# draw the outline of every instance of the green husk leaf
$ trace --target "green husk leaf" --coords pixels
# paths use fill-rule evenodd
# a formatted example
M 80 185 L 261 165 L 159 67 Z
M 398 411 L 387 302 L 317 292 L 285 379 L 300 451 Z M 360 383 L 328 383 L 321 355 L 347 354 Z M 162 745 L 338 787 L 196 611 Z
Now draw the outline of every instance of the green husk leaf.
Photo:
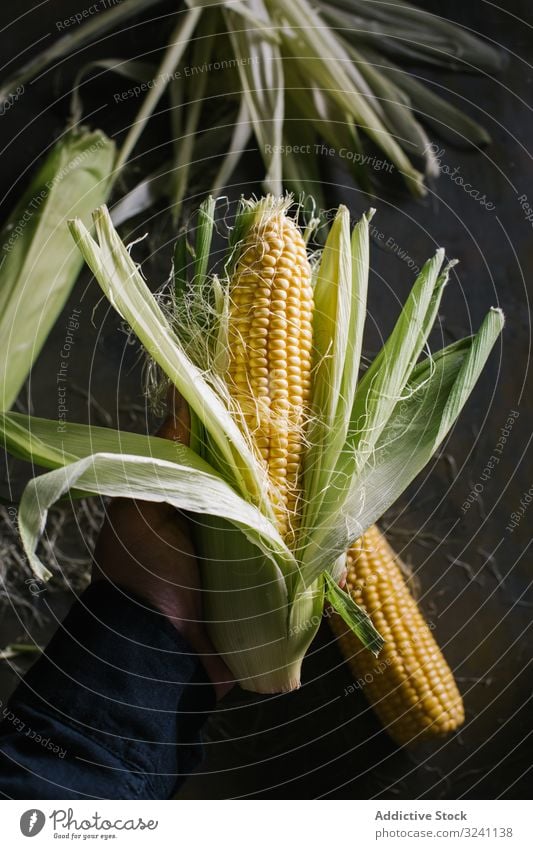
M 319 0 L 319 7 L 323 10 L 325 18 L 347 28 L 347 32 L 352 31 L 354 41 L 370 44 L 381 52 L 399 56 L 405 59 L 462 71 L 484 71 L 496 74 L 503 66 L 503 53 L 459 26 L 428 10 L 414 6 L 402 0 L 390 0 L 385 5 L 365 0 Z
M 210 195 L 201 205 L 199 209 L 195 245 L 195 258 L 194 271 L 197 282 L 201 284 L 207 274 L 209 262 L 214 224 L 214 218 L 216 203 L 215 199 Z
M 231 138 L 228 145 L 221 165 L 211 185 L 211 191 L 214 196 L 218 195 L 223 189 L 232 175 L 239 161 L 246 149 L 252 134 L 252 125 L 246 98 L 242 95 L 232 131 Z
M 37 543 L 44 531 L 48 509 L 60 498 L 71 490 L 102 496 L 131 498 L 155 502 L 165 502 L 179 509 L 195 513 L 222 517 L 241 530 L 253 545 L 279 569 L 281 564 L 289 573 L 296 568 L 295 560 L 286 547 L 273 524 L 255 507 L 242 499 L 215 471 L 205 472 L 205 462 L 187 448 L 187 459 L 179 464 L 151 457 L 144 457 L 125 454 L 97 453 L 33 479 L 28 483 L 20 503 L 19 524 L 22 541 L 34 573 L 43 580 L 50 576 L 36 554 Z
M 414 111 L 445 140 L 466 147 L 482 147 L 488 145 L 492 139 L 484 128 L 461 110 L 434 92 L 428 85 L 436 85 L 435 81 L 423 78 L 419 75 L 415 76 L 369 50 L 365 49 L 361 54 L 384 76 L 393 82 L 408 100 L 409 104 Z M 419 79 L 428 84 L 423 85 Z
M 175 139 L 174 185 L 173 190 L 173 214 L 176 221 L 181 210 L 181 205 L 187 189 L 189 171 L 194 158 L 194 153 L 201 116 L 205 103 L 205 94 L 208 81 L 208 73 L 203 73 L 194 78 L 194 89 L 190 91 L 191 99 L 187 105 L 181 104 L 178 111 L 186 111 L 185 124 L 182 137 Z M 195 33 L 195 40 L 193 46 L 191 63 L 193 67 L 202 67 L 208 64 L 215 44 L 215 38 L 213 34 L 214 16 L 204 14 Z M 178 107 L 174 104 L 173 112 Z
M 0 101 L 4 99 L 20 85 L 28 82 L 36 77 L 49 66 L 66 56 L 73 56 L 79 48 L 114 28 L 131 17 L 140 14 L 161 2 L 161 0 L 128 0 L 88 18 L 83 24 L 71 28 L 68 33 L 61 37 L 45 50 L 39 53 L 14 73 L 0 88 Z
M 492 308 L 485 318 L 478 332 L 471 340 L 471 345 L 468 355 L 464 359 L 461 369 L 451 391 L 448 395 L 446 403 L 441 419 L 439 431 L 435 439 L 436 447 L 441 443 L 456 420 L 478 379 L 484 367 L 488 354 L 492 348 L 503 329 L 504 319 L 501 309 Z
M 240 246 L 254 222 L 256 217 L 256 212 L 254 206 L 250 204 L 243 198 L 241 198 L 238 205 L 233 226 L 230 232 L 228 242 L 228 250 L 225 263 L 225 272 L 228 278 L 231 278 L 240 253 Z
M 70 221 L 70 228 L 79 248 L 105 294 L 118 312 L 130 325 L 148 352 L 164 371 L 205 427 L 218 450 L 220 459 L 224 464 L 223 475 L 233 482 L 244 497 L 262 505 L 266 515 L 272 515 L 270 504 L 266 498 L 264 478 L 253 454 L 236 423 L 217 395 L 204 378 L 200 370 L 189 358 L 176 335 L 141 276 L 136 266 L 112 225 L 107 209 L 103 206 L 94 213 L 98 242 L 93 239 L 80 220 Z
M 414 368 L 402 398 L 398 400 L 386 423 L 382 428 L 371 457 L 359 473 L 353 477 L 347 491 L 346 484 L 334 507 L 322 511 L 321 523 L 313 529 L 309 544 L 302 558 L 302 579 L 306 585 L 314 581 L 324 568 L 324 564 L 342 553 L 390 507 L 429 461 L 450 430 L 470 394 L 503 327 L 504 320 L 500 310 L 492 309 L 487 315 L 478 333 L 474 336 L 456 343 L 428 358 Z
M 377 657 L 385 642 L 383 638 L 376 629 L 367 613 L 361 607 L 355 603 L 350 594 L 340 588 L 327 572 L 323 572 L 326 588 L 326 597 L 328 601 L 348 626 L 356 635 L 365 647 Z
M 357 450 L 357 463 L 365 462 L 370 454 L 395 405 L 400 398 L 413 368 L 422 351 L 434 322 L 444 287 L 448 277 L 448 268 L 443 274 L 439 274 L 444 258 L 444 251 L 440 248 L 433 258 L 426 262 L 417 278 L 398 320 L 389 338 L 358 385 L 351 416 L 351 435 L 350 446 Z
M 202 9 L 192 8 L 178 12 L 176 26 L 171 34 L 170 39 L 154 78 L 153 83 L 142 103 L 141 107 L 124 140 L 117 155 L 116 168 L 119 172 L 129 159 L 137 143 L 152 115 L 160 99 L 167 88 L 202 16 Z
M 189 269 L 192 263 L 192 251 L 188 241 L 187 231 L 182 231 L 176 240 L 173 258 L 173 273 L 174 293 L 177 304 L 185 294 L 187 290 L 189 277 Z
M 271 0 L 271 5 L 281 20 L 286 20 L 289 26 L 282 30 L 284 47 L 292 55 L 292 60 L 302 67 L 303 71 L 319 89 L 326 91 L 344 113 L 352 117 L 355 122 L 381 149 L 396 166 L 414 195 L 424 195 L 423 177 L 412 165 L 408 158 L 384 125 L 380 116 L 381 108 L 376 100 L 361 81 L 361 77 L 340 41 L 308 4 L 301 0 L 292 0 L 289 7 L 281 0 Z M 331 61 L 330 56 L 335 56 L 335 65 Z
M 424 129 L 416 119 L 402 91 L 375 67 L 364 59 L 360 52 L 352 47 L 348 47 L 349 53 L 372 89 L 380 99 L 384 114 L 383 121 L 398 142 L 410 156 L 415 156 L 425 159 L 427 174 L 434 177 L 439 176 L 439 169 L 433 155 L 429 139 Z
M 234 11 L 235 7 L 232 3 L 229 8 L 224 8 L 224 18 L 236 57 L 251 59 L 256 57 L 261 61 L 246 61 L 237 63 L 242 89 L 242 95 L 245 99 L 261 154 L 266 166 L 266 172 L 263 182 L 265 190 L 277 195 L 281 194 L 283 170 L 281 151 L 284 114 L 284 88 L 283 65 L 278 45 L 272 41 L 268 41 L 258 29 L 253 28 Z M 270 24 L 269 15 L 263 0 L 249 0 L 245 7 L 259 20 L 265 22 L 268 30 Z
M 6 450 L 13 456 L 26 460 L 49 469 L 57 469 L 95 453 L 107 453 L 126 454 L 153 458 L 178 463 L 186 463 L 194 460 L 198 468 L 209 473 L 214 473 L 212 468 L 198 457 L 186 446 L 174 441 L 157 437 L 72 422 L 61 422 L 30 416 L 26 414 L 12 412 L 7 414 L 0 413 L 0 437 Z
M 311 521 L 309 513 L 314 510 L 314 495 L 320 491 L 322 486 L 323 458 L 328 440 L 337 437 L 334 430 L 342 386 L 347 347 L 352 342 L 348 336 L 350 324 L 352 277 L 352 258 L 350 248 L 350 215 L 347 207 L 341 206 L 330 229 L 316 274 L 314 289 L 313 329 L 314 373 L 311 425 L 309 437 L 310 447 L 306 455 L 304 478 L 306 495 L 304 505 L 306 527 Z
M 82 259 L 72 245 L 66 220 L 74 215 L 87 219 L 93 207 L 107 199 L 115 153 L 114 143 L 101 132 L 91 132 L 83 128 L 78 131 L 70 131 L 56 143 L 39 169 L 19 204 L 4 227 L 0 239 L 2 257 L 0 264 L 0 336 L 3 341 L 3 352 L 0 364 L 0 409 L 7 410 L 13 405 L 54 323 L 68 298 L 82 265 Z
M 351 312 L 352 288 L 352 258 L 350 248 L 350 215 L 346 206 L 340 206 L 323 250 L 314 288 L 313 339 L 317 369 L 313 401 L 324 418 L 324 427 L 329 431 L 333 424 L 340 400 L 347 350 L 352 341 L 349 337 L 349 322 L 347 318 Z
M 273 566 L 243 534 L 230 526 L 226 520 L 208 518 L 203 520 L 194 539 L 200 556 L 202 588 L 205 594 L 204 613 L 213 642 L 244 688 L 261 692 L 278 692 L 298 686 L 302 659 L 316 631 L 321 618 L 323 593 L 312 588 L 300 596 L 297 603 L 291 603 L 289 591 L 290 577 Z
M 173 168 L 172 162 L 168 161 L 138 182 L 131 190 L 123 195 L 111 207 L 110 212 L 113 224 L 117 227 L 137 215 L 141 214 L 154 205 L 162 198 L 169 194 L 169 181 Z

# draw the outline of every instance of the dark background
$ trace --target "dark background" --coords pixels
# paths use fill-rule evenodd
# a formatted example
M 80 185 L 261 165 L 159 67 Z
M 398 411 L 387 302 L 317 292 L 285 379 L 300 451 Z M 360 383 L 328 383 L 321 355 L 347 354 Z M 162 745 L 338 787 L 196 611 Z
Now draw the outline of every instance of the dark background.
M 382 731 L 360 693 L 343 694 L 351 679 L 324 624 L 305 662 L 302 689 L 290 695 L 260 698 L 236 691 L 227 698 L 208 726 L 207 759 L 201 772 L 190 779 L 180 795 L 189 798 L 242 797 L 281 798 L 523 798 L 530 794 L 531 742 L 531 643 L 526 643 L 533 604 L 527 590 L 531 580 L 531 509 L 512 534 L 505 528 L 533 481 L 528 451 L 531 434 L 531 400 L 526 388 L 530 346 L 529 283 L 533 265 L 533 225 L 525 219 L 518 197 L 525 193 L 533 206 L 531 155 L 532 21 L 529 0 L 513 0 L 504 11 L 480 1 L 423 4 L 498 43 L 510 59 L 498 78 L 413 69 L 489 129 L 493 142 L 484 152 L 463 152 L 443 143 L 442 163 L 459 172 L 496 207 L 490 212 L 445 175 L 431 184 L 427 199 L 415 202 L 397 185 L 370 201 L 337 166 L 325 163 L 323 173 L 328 205 L 347 202 L 355 218 L 370 205 L 378 207 L 374 225 L 385 238 L 374 237 L 367 354 L 374 352 L 391 326 L 413 279 L 405 261 L 382 245 L 390 235 L 418 266 L 440 245 L 462 260 L 444 298 L 436 341 L 445 343 L 476 328 L 490 305 L 502 306 L 508 320 L 504 334 L 459 422 L 439 456 L 385 518 L 384 525 L 395 547 L 413 568 L 423 608 L 456 675 L 465 700 L 467 718 L 463 729 L 450 739 L 404 751 L 394 746 Z M 138 350 L 128 344 L 107 304 L 98 304 L 101 291 L 82 274 L 67 308 L 82 307 L 82 323 L 70 374 L 70 419 L 145 430 L 145 403 L 141 391 Z M 0 196 L 2 221 L 7 217 L 27 179 L 25 173 L 64 127 L 73 72 L 80 57 L 45 73 L 0 120 Z M 37 4 L 4 0 L 0 8 L 3 74 L 57 36 L 56 21 L 76 12 L 82 4 L 65 0 Z M 111 36 L 83 51 L 83 58 L 131 56 L 163 45 L 174 3 L 158 8 L 159 20 Z M 87 114 L 98 109 L 91 122 L 114 135 L 127 125 L 139 103 L 114 106 L 112 93 L 127 86 L 109 75 L 83 88 Z M 55 404 L 49 376 L 55 372 L 65 321 L 59 320 L 33 373 L 29 392 L 34 414 L 53 417 Z M 512 410 L 520 411 L 499 464 L 479 499 L 465 514 L 460 508 L 481 475 Z M 39 612 L 55 611 L 45 627 L 25 618 L 28 635 L 42 644 L 70 603 L 70 595 L 52 591 L 38 603 Z M 151 257 L 149 241 L 139 245 L 137 255 L 153 288 L 164 282 L 168 272 L 168 245 Z M 252 151 L 229 194 L 257 191 L 261 165 Z M 20 613 L 5 603 L 0 612 L 0 647 L 21 635 Z M 169 215 L 161 212 L 135 229 L 134 236 L 151 229 L 157 245 L 172 237 Z M 144 143 L 147 148 L 165 136 L 167 102 L 163 101 L 162 111 Z M 18 673 L 5 663 L 0 666 L 0 698 L 15 687 Z M 22 464 L 10 464 L 9 481 L 19 495 L 30 470 Z M 0 496 L 9 496 L 5 481 Z

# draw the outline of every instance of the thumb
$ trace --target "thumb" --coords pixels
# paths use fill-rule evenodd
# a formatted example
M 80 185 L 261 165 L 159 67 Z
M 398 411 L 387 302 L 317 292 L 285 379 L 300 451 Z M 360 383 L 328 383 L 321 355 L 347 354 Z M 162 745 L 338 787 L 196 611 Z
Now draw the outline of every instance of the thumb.
M 159 437 L 176 441 L 188 446 L 190 442 L 190 411 L 187 403 L 173 385 L 171 386 L 168 393 L 167 400 L 168 411 L 166 416 L 155 435 Z

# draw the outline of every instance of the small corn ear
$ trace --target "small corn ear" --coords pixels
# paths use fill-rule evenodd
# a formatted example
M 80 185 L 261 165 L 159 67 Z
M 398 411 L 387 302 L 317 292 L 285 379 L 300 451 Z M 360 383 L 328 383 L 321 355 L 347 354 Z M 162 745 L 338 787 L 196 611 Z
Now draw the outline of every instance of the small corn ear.
M 385 642 L 378 659 L 365 647 L 336 614 L 329 619 L 342 653 L 380 720 L 393 739 L 400 745 L 453 732 L 464 720 L 463 704 L 452 673 L 406 584 L 397 556 L 375 524 L 350 549 L 347 556 L 347 588 L 355 602 L 366 610 Z

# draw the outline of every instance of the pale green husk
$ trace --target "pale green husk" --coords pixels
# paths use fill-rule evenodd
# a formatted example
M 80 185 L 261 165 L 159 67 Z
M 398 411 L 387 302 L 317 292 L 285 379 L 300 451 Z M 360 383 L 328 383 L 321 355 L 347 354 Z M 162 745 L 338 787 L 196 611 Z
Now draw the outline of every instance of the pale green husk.
M 170 37 L 157 66 L 151 51 L 143 60 L 100 58 L 86 66 L 82 47 L 144 12 L 154 8 L 164 0 L 127 0 L 89 16 L 31 58 L 0 85 L 0 102 L 66 56 L 78 57 L 72 102 L 74 123 L 82 113 L 80 82 L 88 72 L 116 74 L 139 84 L 138 92 L 146 92 L 117 157 L 117 174 L 127 162 L 164 92 L 168 91 L 171 104 L 169 142 L 173 158 L 142 178 L 114 209 L 115 224 L 137 214 L 165 195 L 169 200 L 177 220 L 184 199 L 209 185 L 212 193 L 222 193 L 251 141 L 264 161 L 264 190 L 279 193 L 283 187 L 319 198 L 322 163 L 333 155 L 366 191 L 374 191 L 382 172 L 399 174 L 414 195 L 425 194 L 424 176 L 437 177 L 440 168 L 435 146 L 431 145 L 423 126 L 430 125 L 446 141 L 476 149 L 491 140 L 475 119 L 435 93 L 436 80 L 426 80 L 419 68 L 427 65 L 448 70 L 495 75 L 504 65 L 504 53 L 442 16 L 399 0 L 191 0 L 175 6 Z M 373 148 L 365 147 L 365 136 L 371 140 Z M 409 71 L 397 66 L 406 63 Z
M 94 207 L 107 199 L 115 154 L 115 144 L 102 133 L 82 129 L 69 132 L 54 145 L 0 234 L 0 336 L 2 343 L 0 362 L 0 409 L 7 410 L 13 405 L 33 365 L 75 282 L 82 264 L 82 258 L 73 247 L 66 221 L 74 216 L 87 220 Z
M 478 334 L 421 360 L 450 268 L 442 269 L 443 250 L 425 264 L 386 345 L 360 381 L 359 370 L 365 319 L 369 260 L 369 214 L 362 217 L 350 234 L 349 212 L 341 206 L 315 270 L 315 368 L 304 480 L 305 503 L 299 538 L 290 551 L 274 526 L 264 469 L 253 450 L 252 441 L 225 390 L 222 374 L 206 370 L 206 362 L 222 362 L 228 278 L 239 250 L 239 240 L 256 217 L 281 202 L 269 198 L 257 204 L 243 203 L 230 243 L 225 274 L 220 280 L 207 274 L 215 207 L 212 199 L 202 207 L 195 244 L 188 246 L 181 239 L 176 252 L 176 322 L 161 310 L 112 225 L 106 207 L 95 211 L 96 240 L 78 220 L 71 223 L 71 231 L 105 294 L 189 404 L 192 412 L 192 447 L 175 446 L 158 439 L 68 424 L 59 444 L 52 423 L 12 414 L 2 417 L 7 449 L 56 470 L 32 480 L 24 493 L 19 518 L 24 546 L 36 573 L 44 574 L 35 551 L 50 505 L 68 492 L 163 500 L 194 515 L 205 596 L 205 614 L 212 640 L 243 687 L 259 692 L 280 692 L 299 686 L 301 661 L 318 627 L 325 596 L 371 651 L 378 652 L 383 642 L 366 615 L 336 585 L 340 560 L 349 545 L 395 501 L 440 445 L 462 409 L 504 324 L 500 310 L 490 310 Z

